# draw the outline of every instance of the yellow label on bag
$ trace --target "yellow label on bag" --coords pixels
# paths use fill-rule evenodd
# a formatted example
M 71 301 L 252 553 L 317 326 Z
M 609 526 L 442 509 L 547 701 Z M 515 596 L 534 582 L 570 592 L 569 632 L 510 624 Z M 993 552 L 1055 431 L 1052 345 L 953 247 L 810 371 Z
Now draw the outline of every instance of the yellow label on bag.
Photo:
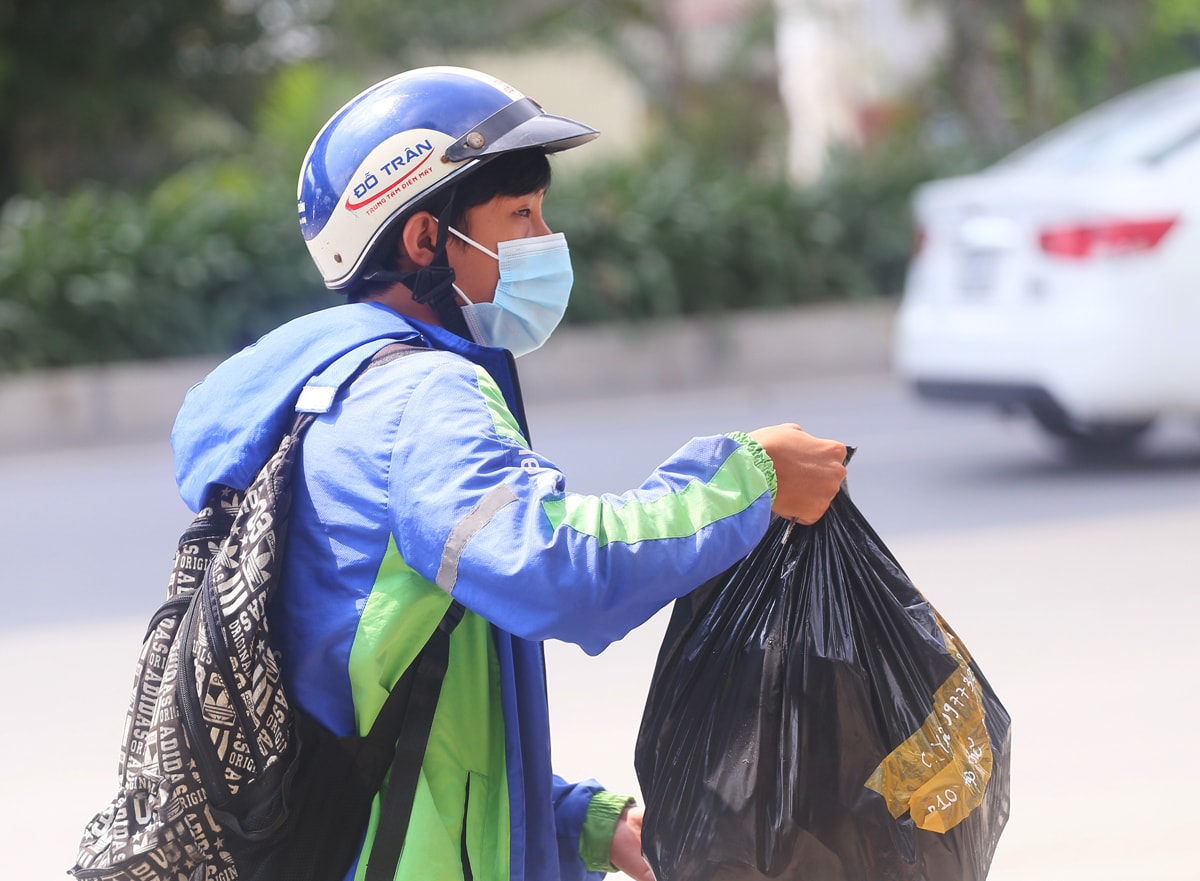
M 947 647 L 959 664 L 958 670 L 941 685 L 932 696 L 932 711 L 915 732 L 880 763 L 864 785 L 882 795 L 891 814 L 898 818 L 908 811 L 919 828 L 942 834 L 960 823 L 981 803 L 993 768 L 992 750 L 986 727 L 982 688 L 969 665 L 969 654 L 945 621 L 934 611 Z

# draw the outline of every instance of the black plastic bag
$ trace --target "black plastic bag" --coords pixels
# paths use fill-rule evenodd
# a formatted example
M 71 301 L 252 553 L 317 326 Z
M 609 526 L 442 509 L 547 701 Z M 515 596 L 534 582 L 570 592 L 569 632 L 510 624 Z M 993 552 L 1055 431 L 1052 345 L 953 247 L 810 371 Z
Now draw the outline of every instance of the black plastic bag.
M 654 673 L 634 758 L 645 801 L 643 848 L 658 881 L 756 881 L 765 877 L 817 881 L 972 881 L 985 878 L 1009 811 L 1009 716 L 961 642 L 915 587 L 844 491 L 817 524 L 805 528 L 776 518 L 757 549 L 730 570 L 676 603 Z

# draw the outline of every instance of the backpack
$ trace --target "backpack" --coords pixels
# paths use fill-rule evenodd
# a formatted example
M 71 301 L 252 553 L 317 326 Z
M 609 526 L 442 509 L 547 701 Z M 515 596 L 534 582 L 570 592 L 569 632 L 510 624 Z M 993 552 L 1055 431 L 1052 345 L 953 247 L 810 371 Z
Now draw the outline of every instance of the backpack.
M 338 737 L 287 699 L 270 641 L 268 607 L 279 580 L 296 454 L 306 429 L 363 370 L 424 349 L 380 339 L 348 354 L 307 384 L 299 396 L 295 423 L 248 489 L 218 487 L 179 540 L 166 598 L 149 623 L 139 657 L 119 762 L 119 790 L 113 801 L 87 824 L 72 876 L 98 881 L 341 881 L 359 853 L 374 797 L 390 770 L 391 778 L 366 872 L 371 881 L 392 878 L 400 855 L 422 760 L 448 659 L 450 635 L 464 610 L 454 601 L 429 641 L 395 686 L 367 736 Z

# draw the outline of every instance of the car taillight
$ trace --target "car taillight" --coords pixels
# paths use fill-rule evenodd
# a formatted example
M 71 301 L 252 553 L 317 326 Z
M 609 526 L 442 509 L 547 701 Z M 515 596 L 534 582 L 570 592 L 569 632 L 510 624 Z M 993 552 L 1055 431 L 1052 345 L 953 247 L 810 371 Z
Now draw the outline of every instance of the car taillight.
M 1070 259 L 1085 259 L 1093 257 L 1112 256 L 1148 251 L 1156 247 L 1176 222 L 1176 218 L 1148 221 L 1123 221 L 1098 224 L 1082 224 L 1053 227 L 1042 231 L 1039 237 L 1039 243 L 1042 250 L 1051 256 Z
M 913 236 L 911 246 L 911 256 L 915 256 L 919 254 L 923 251 L 927 238 L 927 234 L 925 226 L 921 225 L 916 225 L 913 231 Z

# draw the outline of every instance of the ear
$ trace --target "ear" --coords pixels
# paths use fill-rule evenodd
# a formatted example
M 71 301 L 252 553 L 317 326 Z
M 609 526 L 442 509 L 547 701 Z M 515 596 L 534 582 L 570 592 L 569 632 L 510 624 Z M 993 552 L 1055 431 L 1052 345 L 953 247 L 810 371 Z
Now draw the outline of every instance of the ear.
M 435 257 L 438 224 L 431 212 L 421 211 L 416 213 L 406 221 L 398 244 L 403 252 L 399 256 L 402 263 L 409 262 L 417 268 L 429 266 Z

